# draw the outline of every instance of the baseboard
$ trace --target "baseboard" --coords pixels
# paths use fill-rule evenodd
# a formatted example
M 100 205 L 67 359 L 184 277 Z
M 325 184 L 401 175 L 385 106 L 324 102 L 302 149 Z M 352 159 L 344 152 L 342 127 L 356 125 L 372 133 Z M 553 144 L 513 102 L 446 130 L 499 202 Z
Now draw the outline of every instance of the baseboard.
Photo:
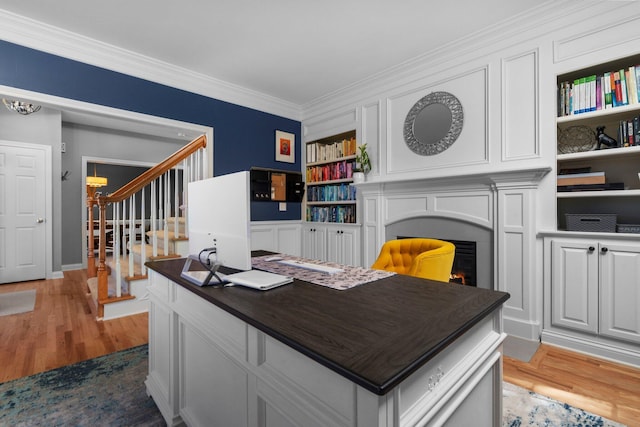
M 533 341 L 539 341 L 541 327 L 539 323 L 533 323 L 528 321 L 524 321 L 520 319 L 515 319 L 504 315 L 503 320 L 504 332 L 509 335 Z
M 62 271 L 80 270 L 85 268 L 82 263 L 78 263 L 80 264 L 72 264 L 62 265 Z
M 51 274 L 50 280 L 51 279 L 63 279 L 64 277 L 63 271 L 53 271 Z
M 598 358 L 608 360 L 617 363 L 628 365 L 636 368 L 640 368 L 640 346 L 629 344 L 618 343 L 612 340 L 602 340 L 602 342 L 586 337 L 579 337 L 553 330 L 543 330 L 541 337 L 542 343 L 552 345 L 592 356 Z

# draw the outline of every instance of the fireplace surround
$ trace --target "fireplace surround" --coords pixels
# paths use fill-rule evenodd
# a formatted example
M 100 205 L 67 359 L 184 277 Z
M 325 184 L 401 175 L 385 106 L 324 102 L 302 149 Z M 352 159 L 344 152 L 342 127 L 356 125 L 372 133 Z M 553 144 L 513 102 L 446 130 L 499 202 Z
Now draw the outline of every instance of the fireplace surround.
M 492 289 L 493 279 L 492 280 L 493 251 L 492 232 L 488 229 L 454 219 L 433 217 L 419 217 L 402 220 L 386 226 L 386 240 L 411 237 L 434 238 L 452 242 L 456 247 L 456 253 L 452 273 L 461 270 L 465 273 L 465 284 L 487 289 Z
M 509 292 L 510 298 L 503 306 L 505 328 L 508 333 L 533 339 L 539 335 L 540 327 L 539 311 L 542 298 L 536 283 L 536 203 L 538 184 L 550 169 L 546 167 L 470 174 L 462 176 L 376 181 L 372 179 L 357 186 L 362 200 L 361 207 L 363 250 L 362 265 L 372 265 L 383 243 L 398 236 L 429 237 L 477 242 L 478 287 Z

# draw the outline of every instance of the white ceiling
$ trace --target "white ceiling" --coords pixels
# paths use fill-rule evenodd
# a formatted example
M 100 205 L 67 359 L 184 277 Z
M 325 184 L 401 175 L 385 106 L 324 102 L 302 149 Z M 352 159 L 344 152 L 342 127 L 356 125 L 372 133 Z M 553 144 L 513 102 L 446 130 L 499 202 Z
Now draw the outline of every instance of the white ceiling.
M 1 9 L 123 49 L 177 66 L 301 106 L 431 51 L 454 40 L 467 37 L 539 6 L 539 0 L 293 0 L 113 0 L 102 2 L 79 0 L 52 1 L 48 0 L 0 0 Z

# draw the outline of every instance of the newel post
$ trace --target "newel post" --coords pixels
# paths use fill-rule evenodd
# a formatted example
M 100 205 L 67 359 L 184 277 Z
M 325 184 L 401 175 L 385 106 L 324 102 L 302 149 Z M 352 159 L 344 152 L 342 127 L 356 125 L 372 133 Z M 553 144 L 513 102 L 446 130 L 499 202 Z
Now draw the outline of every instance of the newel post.
M 98 279 L 98 303 L 107 299 L 108 297 L 108 272 L 106 266 L 106 202 L 105 197 L 98 197 L 99 215 L 99 258 L 97 275 Z

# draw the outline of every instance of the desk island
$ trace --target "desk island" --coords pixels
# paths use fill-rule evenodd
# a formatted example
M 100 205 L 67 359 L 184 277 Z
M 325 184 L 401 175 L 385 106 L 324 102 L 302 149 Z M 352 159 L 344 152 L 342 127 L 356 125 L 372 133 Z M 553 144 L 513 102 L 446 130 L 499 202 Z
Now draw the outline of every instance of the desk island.
M 502 399 L 502 342 L 505 336 L 502 329 L 501 306 L 510 297 L 506 293 L 437 282 L 401 275 L 397 275 L 342 291 L 297 280 L 291 284 L 263 292 L 241 287 L 197 287 L 180 277 L 185 259 L 149 262 L 149 373 L 145 385 L 169 425 L 210 426 L 269 426 L 278 427 L 319 426 L 380 427 L 426 425 L 459 425 L 492 426 L 501 425 Z

